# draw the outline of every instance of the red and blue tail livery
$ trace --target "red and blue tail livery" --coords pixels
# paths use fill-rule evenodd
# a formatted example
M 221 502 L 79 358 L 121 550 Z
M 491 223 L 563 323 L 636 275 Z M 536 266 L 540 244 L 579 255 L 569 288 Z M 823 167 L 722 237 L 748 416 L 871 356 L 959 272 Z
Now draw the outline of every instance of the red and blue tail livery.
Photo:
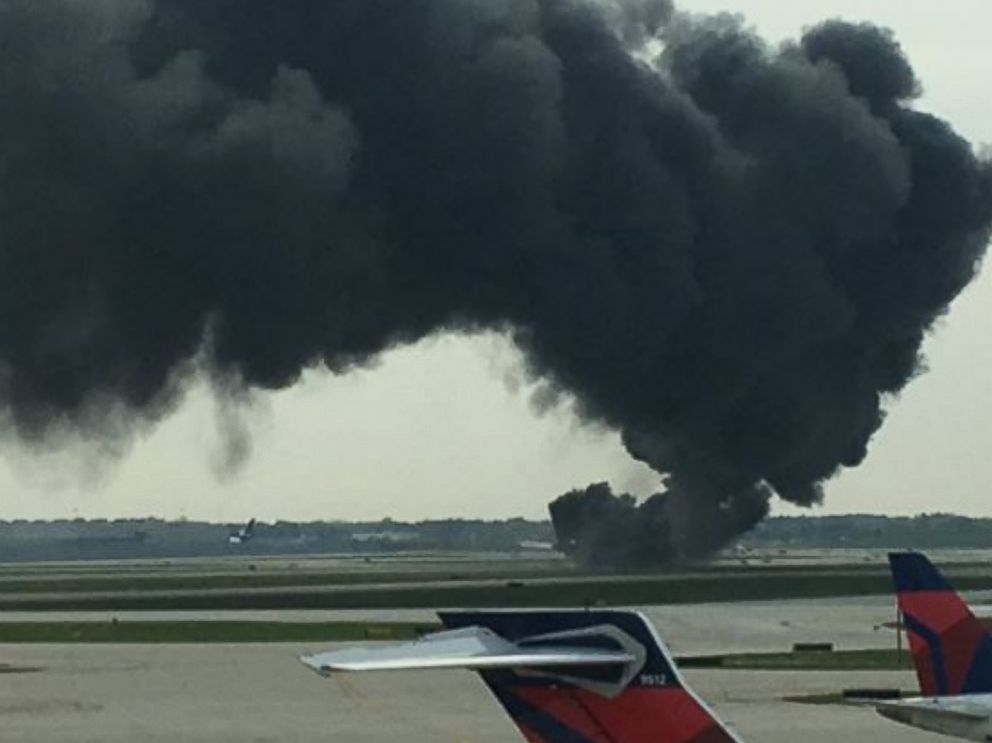
M 484 627 L 524 648 L 551 644 L 563 647 L 605 649 L 629 654 L 633 661 L 612 667 L 580 666 L 535 672 L 526 668 L 483 671 L 481 676 L 530 743 L 722 743 L 736 740 L 686 685 L 650 624 L 638 613 L 617 611 L 567 612 L 441 613 L 441 620 L 447 628 Z
M 446 630 L 410 644 L 383 648 L 343 650 L 303 657 L 302 661 L 322 675 L 351 671 L 465 668 L 477 671 L 529 743 L 740 743 L 739 739 L 725 727 L 684 682 L 667 649 L 642 614 L 629 611 L 500 611 L 496 612 L 444 612 L 439 615 Z
M 967 605 L 925 555 L 915 552 L 891 553 L 889 559 L 903 621 L 907 631 L 922 693 L 929 698 L 992 693 L 992 638 Z

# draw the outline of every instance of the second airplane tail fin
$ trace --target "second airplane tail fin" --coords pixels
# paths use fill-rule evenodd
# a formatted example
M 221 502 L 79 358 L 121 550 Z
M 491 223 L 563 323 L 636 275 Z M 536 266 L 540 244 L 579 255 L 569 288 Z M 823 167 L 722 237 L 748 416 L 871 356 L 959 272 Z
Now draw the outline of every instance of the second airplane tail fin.
M 992 637 L 963 600 L 925 555 L 915 552 L 891 553 L 889 559 L 903 621 L 906 627 L 922 693 L 926 696 L 943 696 L 992 692 Z

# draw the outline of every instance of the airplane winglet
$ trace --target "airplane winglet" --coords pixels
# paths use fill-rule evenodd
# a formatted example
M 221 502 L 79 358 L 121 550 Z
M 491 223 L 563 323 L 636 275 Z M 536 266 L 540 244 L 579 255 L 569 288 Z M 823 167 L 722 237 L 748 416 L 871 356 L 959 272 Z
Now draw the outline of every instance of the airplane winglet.
M 543 669 L 615 666 L 620 667 L 635 664 L 640 658 L 633 652 L 590 647 L 549 644 L 553 638 L 534 638 L 548 642 L 524 645 L 507 641 L 485 627 L 469 627 L 435 633 L 413 642 L 381 647 L 351 648 L 299 657 L 303 663 L 323 676 L 346 672 L 448 669 L 487 670 L 521 668 L 536 670 Z

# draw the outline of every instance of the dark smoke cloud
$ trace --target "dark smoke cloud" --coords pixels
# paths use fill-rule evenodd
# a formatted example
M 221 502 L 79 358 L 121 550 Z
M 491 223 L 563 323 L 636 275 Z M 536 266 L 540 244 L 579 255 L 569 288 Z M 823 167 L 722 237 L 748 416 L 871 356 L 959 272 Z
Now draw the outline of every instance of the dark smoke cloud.
M 677 485 L 670 482 L 666 491 L 652 495 L 640 503 L 629 493 L 614 495 L 608 483 L 602 482 L 560 496 L 548 506 L 555 530 L 558 549 L 577 562 L 594 567 L 634 568 L 706 557 L 740 534 L 742 530 L 755 525 L 767 515 L 770 495 L 765 485 L 723 499 L 716 514 L 695 492 L 680 492 Z M 699 503 L 706 518 L 700 518 L 692 510 Z
M 992 212 L 991 171 L 945 123 L 910 107 L 919 85 L 894 39 L 874 27 L 827 23 L 782 49 L 771 49 L 729 18 L 688 19 L 651 0 L 254 0 L 2 0 L 0 14 L 0 399 L 12 430 L 25 440 L 43 440 L 66 428 L 103 436 L 166 416 L 197 374 L 266 390 L 291 386 L 308 366 L 344 372 L 389 348 L 443 330 L 505 329 L 524 352 L 530 373 L 577 399 L 581 414 L 620 429 L 630 452 L 670 478 L 662 509 L 674 556 L 714 547 L 760 517 L 771 490 L 796 503 L 816 502 L 822 481 L 842 466 L 856 466 L 882 419 L 880 399 L 899 390 L 917 372 L 922 335 L 972 277 L 987 242 Z

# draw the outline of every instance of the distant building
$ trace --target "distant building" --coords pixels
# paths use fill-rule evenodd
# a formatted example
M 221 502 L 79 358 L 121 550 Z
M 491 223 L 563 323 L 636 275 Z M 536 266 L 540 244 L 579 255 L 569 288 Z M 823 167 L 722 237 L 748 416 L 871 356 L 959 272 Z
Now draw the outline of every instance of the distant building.
M 556 551 L 556 544 L 547 541 L 525 540 L 518 543 L 518 547 L 522 550 L 529 551 Z
M 419 533 L 412 531 L 380 531 L 376 532 L 360 532 L 351 534 L 351 540 L 360 543 L 398 543 L 416 541 L 419 537 Z

